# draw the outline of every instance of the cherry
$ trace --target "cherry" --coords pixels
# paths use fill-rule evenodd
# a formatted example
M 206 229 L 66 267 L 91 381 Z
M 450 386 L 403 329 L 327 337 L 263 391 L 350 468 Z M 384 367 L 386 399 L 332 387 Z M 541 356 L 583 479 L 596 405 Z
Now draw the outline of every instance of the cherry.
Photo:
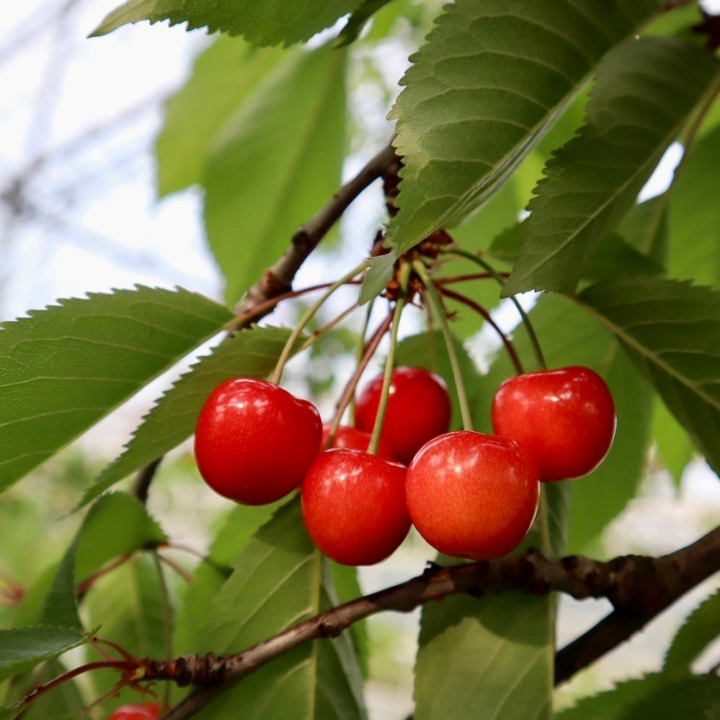
M 509 439 L 468 431 L 458 431 L 435 438 L 421 448 L 408 468 L 406 486 L 407 507 L 412 521 L 423 538 L 436 549 L 447 555 L 478 560 L 492 559 L 506 555 L 520 544 L 533 522 L 539 502 L 539 477 L 536 465 L 519 444 Z
M 333 441 L 332 448 L 346 448 L 367 451 L 371 440 L 371 433 L 363 431 L 347 426 L 340 425 Z M 377 454 L 380 457 L 390 460 L 394 459 L 391 449 L 386 439 L 381 437 Z M 326 443 L 330 433 L 331 426 L 326 424 L 323 428 L 321 448 L 325 448 Z
M 397 367 L 393 373 L 382 437 L 387 440 L 397 460 L 406 464 L 410 462 L 418 450 L 430 439 L 447 432 L 451 417 L 451 404 L 444 380 L 437 375 L 421 368 L 409 367 Z M 361 430 L 372 432 L 378 410 L 383 380 L 382 374 L 372 380 L 358 397 L 356 405 L 356 426 Z
M 492 405 L 492 422 L 496 434 L 513 439 L 520 443 L 536 461 L 543 481 L 582 477 L 596 468 L 606 456 L 612 444 L 616 425 L 615 408 L 611 394 L 605 382 L 598 374 L 586 367 L 574 366 L 556 370 L 528 373 L 506 380 L 497 391 Z
M 149 704 L 129 705 L 125 705 L 117 709 L 109 716 L 108 720 L 157 720 L 160 716 L 160 705 L 156 703 Z
M 225 381 L 210 394 L 200 413 L 195 434 L 195 452 L 199 470 L 206 483 L 219 494 L 242 504 L 261 505 L 279 500 L 300 485 L 309 466 L 317 455 L 320 445 L 322 426 L 318 411 L 310 402 L 296 398 L 281 387 L 260 379 L 239 377 Z
M 307 531 L 314 543 L 325 555 L 339 563 L 347 565 L 372 565 L 385 559 L 397 549 L 409 532 L 410 522 L 405 502 L 405 467 L 399 463 L 383 459 L 359 450 L 349 449 L 333 449 L 319 455 L 308 471 L 301 489 L 302 512 Z

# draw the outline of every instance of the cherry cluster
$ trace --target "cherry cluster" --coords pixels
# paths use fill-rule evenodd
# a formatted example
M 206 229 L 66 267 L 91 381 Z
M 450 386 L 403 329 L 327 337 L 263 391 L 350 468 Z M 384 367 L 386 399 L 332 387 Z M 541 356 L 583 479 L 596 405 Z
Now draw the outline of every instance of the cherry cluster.
M 467 430 L 448 433 L 452 407 L 444 380 L 421 368 L 401 367 L 394 370 L 377 455 L 367 452 L 379 408 L 383 376 L 373 379 L 357 399 L 354 428 L 340 426 L 328 451 L 330 428 L 324 426 L 314 405 L 265 380 L 243 377 L 231 379 L 218 386 L 204 404 L 196 427 L 195 451 L 200 474 L 213 490 L 234 501 L 251 506 L 275 502 L 299 487 L 304 521 L 310 537 L 323 553 L 341 564 L 370 565 L 385 559 L 401 544 L 413 524 L 428 543 L 446 555 L 479 560 L 501 557 L 517 547 L 531 527 L 539 504 L 540 482 L 581 477 L 596 468 L 610 450 L 617 422 L 612 397 L 603 379 L 587 367 L 574 367 L 523 374 L 505 381 L 496 393 L 491 410 L 495 436 Z

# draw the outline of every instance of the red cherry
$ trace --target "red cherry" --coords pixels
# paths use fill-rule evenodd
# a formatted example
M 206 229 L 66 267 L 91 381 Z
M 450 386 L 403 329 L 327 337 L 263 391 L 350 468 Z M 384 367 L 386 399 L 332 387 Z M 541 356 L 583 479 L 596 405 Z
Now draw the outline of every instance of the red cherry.
M 508 439 L 467 431 L 460 431 L 443 435 L 428 442 L 417 454 L 408 468 L 406 486 L 407 505 L 411 520 L 423 538 L 436 549 L 448 555 L 477 560 L 492 559 L 506 555 L 519 545 L 532 525 L 538 507 L 540 487 L 537 466 L 518 444 Z
M 444 380 L 437 375 L 421 368 L 407 367 L 397 367 L 393 373 L 382 435 L 388 442 L 396 459 L 406 464 L 410 463 L 416 452 L 430 439 L 447 432 L 451 417 L 451 404 Z M 380 375 L 369 383 L 357 399 L 356 410 L 356 427 L 367 432 L 372 432 L 379 405 L 384 376 Z
M 157 720 L 160 716 L 160 705 L 156 703 L 151 704 L 125 705 L 117 709 L 109 716 L 108 720 Z
M 196 428 L 195 452 L 199 470 L 206 483 L 219 494 L 242 504 L 261 505 L 279 500 L 300 485 L 308 468 L 318 453 L 322 431 L 321 419 L 317 410 L 310 402 L 296 398 L 279 386 L 263 380 L 240 377 L 223 382 L 211 393 L 201 411 Z
M 492 422 L 496 434 L 513 439 L 521 444 L 537 463 L 542 481 L 577 478 L 588 474 L 602 462 L 612 445 L 616 424 L 615 408 L 611 394 L 605 382 L 598 374 L 586 367 L 575 366 L 556 370 L 528 373 L 506 380 L 497 391 L 492 405 Z
M 367 452 L 371 439 L 371 433 L 363 431 L 347 426 L 340 425 L 333 441 L 332 448 L 340 448 L 355 449 Z M 381 437 L 377 454 L 379 457 L 390 460 L 394 459 L 393 455 L 388 443 L 384 437 Z M 321 448 L 325 448 L 326 443 L 330 432 L 330 425 L 325 424 L 323 428 Z
M 409 532 L 410 522 L 405 502 L 405 467 L 399 463 L 386 460 L 355 449 L 334 449 L 320 454 L 309 469 L 302 486 L 301 499 L 304 522 L 311 539 L 324 554 L 339 563 L 347 565 L 372 565 L 385 559 L 397 549 Z

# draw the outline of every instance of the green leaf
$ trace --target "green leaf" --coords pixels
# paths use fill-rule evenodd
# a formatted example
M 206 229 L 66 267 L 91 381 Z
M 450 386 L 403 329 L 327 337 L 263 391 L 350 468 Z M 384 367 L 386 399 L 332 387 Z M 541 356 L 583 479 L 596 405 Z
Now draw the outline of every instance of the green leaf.
M 654 409 L 652 435 L 657 446 L 657 453 L 661 462 L 673 477 L 675 485 L 679 487 L 685 469 L 692 459 L 693 455 L 693 444 L 687 433 L 662 402 L 657 399 Z
M 80 630 L 76 628 L 44 626 L 0 630 L 0 681 L 31 669 L 40 663 L 57 657 L 65 652 L 88 642 L 88 636 Z
M 298 0 L 290 4 L 284 0 L 265 0 L 260 4 L 252 0 L 229 0 L 219 3 L 206 0 L 130 0 L 108 15 L 91 36 L 100 36 L 111 32 L 126 24 L 147 20 L 151 23 L 167 20 L 173 25 L 186 22 L 188 30 L 206 26 L 209 32 L 221 31 L 233 35 L 243 35 L 254 44 L 263 45 L 290 44 L 307 40 L 318 32 L 330 26 L 358 5 L 359 0 Z
M 295 230 L 327 203 L 339 187 L 345 147 L 345 85 L 346 53 L 325 47 L 309 52 L 300 50 L 288 54 L 274 69 L 226 122 L 213 143 L 205 172 L 205 218 L 208 241 L 227 283 L 225 293 L 227 300 L 234 303 L 276 258 L 287 249 Z
M 296 499 L 279 509 L 271 521 L 262 527 L 234 562 L 234 571 L 216 597 L 203 634 L 201 648 L 220 653 L 240 651 L 272 636 L 338 603 L 328 565 L 313 545 L 303 527 L 299 503 Z M 349 635 L 345 634 L 333 640 L 321 640 L 302 645 L 258 669 L 237 686 L 224 693 L 199 714 L 200 718 L 241 717 L 245 720 L 273 717 L 300 719 L 365 718 L 366 714 L 362 700 L 361 675 Z
M 425 368 L 440 375 L 447 383 L 453 409 L 451 429 L 460 429 L 462 425 L 456 386 L 443 334 L 440 330 L 425 332 L 403 339 L 398 345 L 396 351 L 396 364 Z M 475 405 L 481 388 L 482 379 L 476 365 L 459 339 L 454 338 L 454 345 L 459 360 L 461 372 L 470 405 Z
M 606 283 L 588 288 L 578 296 L 579 302 L 592 310 L 598 318 L 618 339 L 634 364 L 656 389 L 669 409 L 687 431 L 715 471 L 720 470 L 720 294 L 707 288 L 692 286 L 688 283 L 650 278 L 637 278 Z
M 582 277 L 593 282 L 637 276 L 662 274 L 665 270 L 660 264 L 625 241 L 621 235 L 611 232 L 603 238 L 590 254 L 582 269 Z M 514 262 L 520 254 L 522 246 L 523 223 L 518 223 L 503 232 L 494 239 L 488 252 L 490 256 L 505 262 Z
M 191 77 L 184 87 L 167 102 L 164 126 L 156 144 L 158 194 L 164 196 L 202 181 L 206 157 L 215 135 L 232 114 L 241 106 L 284 56 L 280 49 L 257 49 L 240 39 L 222 35 L 196 59 Z
M 196 347 L 217 333 L 232 316 L 229 310 L 199 295 L 180 289 L 173 291 L 140 287 L 135 290 L 122 290 L 107 294 L 90 294 L 87 299 L 60 300 L 58 305 L 29 313 L 30 317 L 3 324 L 0 333 L 0 391 L 0 490 L 5 489 L 77 437 Z
M 398 256 L 435 230 L 453 224 L 485 202 L 535 146 L 577 94 L 603 55 L 614 45 L 635 32 L 660 6 L 655 0 L 561 0 L 549 4 L 530 0 L 459 1 L 446 5 L 426 43 L 412 59 L 414 63 L 402 81 L 405 86 L 390 116 L 398 120 L 396 146 L 405 164 L 397 204 L 401 211 L 391 223 L 391 239 Z
M 679 279 L 693 279 L 695 283 L 720 288 L 720 203 L 716 201 L 720 194 L 720 174 L 716 171 L 720 163 L 720 126 L 701 139 L 693 146 L 671 191 L 668 216 L 669 251 L 668 274 Z
M 21 716 L 23 720 L 75 720 L 82 716 L 86 703 L 82 696 L 77 681 L 64 682 L 48 693 L 33 701 L 31 705 L 23 711 Z M 68 671 L 68 668 L 58 659 L 46 663 L 32 674 L 32 679 L 37 685 L 48 682 Z M 117 681 L 117 672 L 114 677 Z
M 720 589 L 695 608 L 676 633 L 669 648 L 664 661 L 663 672 L 671 674 L 689 674 L 691 664 L 720 634 Z
M 697 719 L 718 717 L 720 706 L 718 699 L 720 690 L 720 678 L 711 676 L 692 677 L 675 681 L 670 680 L 667 676 L 659 674 L 649 674 L 642 678 L 621 683 L 615 689 L 582 699 L 573 707 L 557 714 L 557 720 L 637 720 L 641 718 L 653 718 L 653 720 L 676 720 L 681 717 Z
M 391 280 L 393 276 L 396 257 L 391 253 L 371 258 L 369 268 L 363 280 L 359 300 L 360 305 L 365 304 L 380 294 L 385 288 Z
M 164 634 L 165 620 L 164 607 L 156 568 L 151 558 L 144 554 L 133 558 L 97 581 L 89 593 L 87 599 L 87 610 L 93 624 L 102 626 L 102 638 L 117 642 L 137 657 L 165 657 L 167 653 Z
M 80 508 L 95 498 L 108 488 L 131 473 L 159 458 L 192 435 L 202 405 L 215 387 L 225 380 L 239 376 L 264 378 L 271 373 L 290 335 L 290 330 L 271 327 L 254 327 L 241 331 L 215 348 L 211 355 L 202 358 L 165 393 L 144 419 L 143 423 L 135 432 L 124 453 L 103 472 L 96 482 L 86 493 L 81 503 Z
M 328 560 L 335 589 L 337 593 L 337 603 L 342 604 L 355 600 L 363 596 L 359 581 L 359 572 L 357 567 L 343 565 Z M 364 680 L 369 677 L 369 661 L 371 650 L 371 642 L 365 620 L 353 624 L 349 630 Z
M 419 642 L 420 646 L 415 671 L 415 718 L 419 720 L 487 718 L 515 720 L 552 717 L 552 646 L 550 599 L 505 592 L 502 597 L 476 598 L 461 596 L 426 605 L 423 609 Z
M 144 506 L 134 497 L 120 492 L 104 496 L 90 509 L 73 542 L 61 561 L 52 579 L 40 613 L 40 621 L 44 623 L 82 627 L 77 612 L 76 589 L 77 584 L 87 579 L 110 560 L 146 547 L 154 547 L 168 539 L 155 521 L 149 516 Z
M 226 515 L 209 551 L 208 560 L 199 564 L 194 574 L 193 580 L 184 591 L 176 622 L 174 643 L 177 654 L 190 654 L 195 652 L 198 646 L 198 636 L 206 620 L 211 615 L 211 601 L 230 574 L 229 565 L 246 546 L 255 532 L 271 518 L 280 503 L 256 507 L 238 505 Z
M 547 294 L 540 299 L 530 316 L 541 343 L 549 368 L 580 365 L 592 368 L 607 381 L 614 398 L 618 420 L 618 429 L 612 448 L 603 463 L 590 475 L 567 484 L 571 509 L 568 520 L 567 552 L 580 552 L 618 515 L 635 495 L 643 476 L 650 442 L 652 392 L 641 380 L 611 334 L 600 324 L 566 298 Z M 493 395 L 502 381 L 514 374 L 512 366 L 503 351 L 493 363 L 474 414 L 477 426 L 490 431 L 490 409 Z M 527 369 L 533 369 L 533 354 L 526 331 L 522 325 L 516 330 L 514 344 Z
M 546 176 L 536 188 L 537 195 L 527 208 L 532 212 L 523 226 L 523 252 L 504 290 L 509 295 L 533 289 L 574 292 L 580 277 L 584 263 L 603 235 L 612 230 L 635 202 L 638 193 L 650 176 L 668 145 L 676 136 L 718 72 L 720 66 L 711 54 L 693 43 L 673 38 L 645 38 L 622 44 L 607 55 L 598 68 L 597 81 L 588 104 L 586 123 L 575 138 L 558 151 L 546 167 Z

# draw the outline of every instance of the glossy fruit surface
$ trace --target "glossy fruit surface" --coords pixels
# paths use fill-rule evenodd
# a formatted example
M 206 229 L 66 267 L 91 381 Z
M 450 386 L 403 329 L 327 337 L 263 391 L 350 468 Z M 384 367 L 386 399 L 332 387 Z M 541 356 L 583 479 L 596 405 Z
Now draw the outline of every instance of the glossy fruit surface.
M 437 375 L 421 368 L 399 367 L 394 369 L 382 435 L 389 444 L 396 459 L 406 464 L 410 463 L 416 452 L 430 439 L 447 432 L 451 417 L 451 404 L 444 380 Z M 378 410 L 384 376 L 380 375 L 372 380 L 363 390 L 356 402 L 356 427 L 362 430 L 372 432 Z
M 408 468 L 406 484 L 407 505 L 412 522 L 425 540 L 440 552 L 453 556 L 478 560 L 490 559 L 504 556 L 520 544 L 532 524 L 538 507 L 540 486 L 537 466 L 518 444 L 509 439 L 468 431 L 458 431 L 435 438 L 422 447 Z
M 543 481 L 583 477 L 597 467 L 606 456 L 612 444 L 616 425 L 616 417 L 613 399 L 605 382 L 598 374 L 586 367 L 573 366 L 556 370 L 529 373 L 509 379 L 502 384 L 495 395 L 492 408 L 492 422 L 496 434 L 513 439 L 520 443 L 536 461 Z
M 195 452 L 199 470 L 206 483 L 219 494 L 243 504 L 256 505 L 271 503 L 283 497 L 300 485 L 308 468 L 317 455 L 320 445 L 322 426 L 318 410 L 309 402 L 296 398 L 281 387 L 266 381 L 252 378 L 235 378 L 224 382 L 211 393 L 201 411 L 196 428 Z
M 359 430 L 356 428 L 341 425 L 338 429 L 333 442 L 332 448 L 341 448 L 362 450 L 367 452 L 371 439 L 371 433 Z M 381 437 L 377 455 L 382 458 L 390 460 L 394 459 L 390 446 L 386 439 Z M 324 448 L 330 432 L 330 425 L 323 425 L 321 448 Z
M 405 482 L 406 468 L 399 463 L 385 460 L 358 450 L 346 449 L 334 449 L 320 454 L 309 469 L 302 486 L 301 499 L 304 522 L 311 539 L 326 556 L 344 565 L 370 565 L 385 560 L 402 542 L 411 528 L 405 501 Z
M 126 705 L 117 709 L 109 716 L 108 720 L 157 720 L 160 716 L 160 706 L 157 702 L 152 704 Z

